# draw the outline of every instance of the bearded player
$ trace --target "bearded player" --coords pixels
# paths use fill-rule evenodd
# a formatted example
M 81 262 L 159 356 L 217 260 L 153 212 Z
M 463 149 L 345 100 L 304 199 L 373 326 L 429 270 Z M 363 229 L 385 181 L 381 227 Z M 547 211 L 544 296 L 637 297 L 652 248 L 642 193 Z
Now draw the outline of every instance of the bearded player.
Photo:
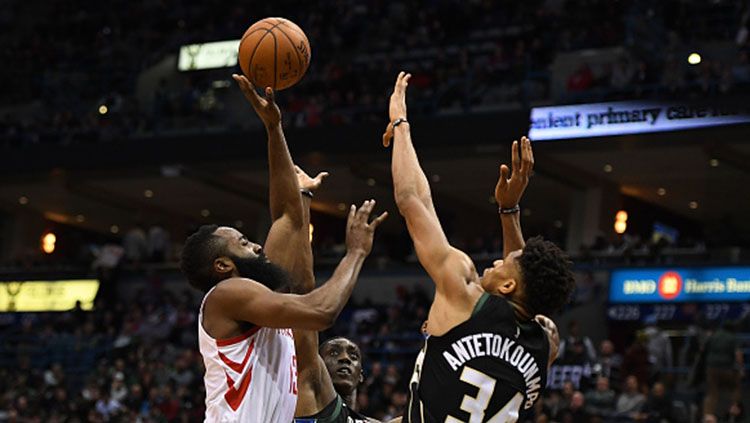
M 554 325 L 547 319 L 534 319 L 539 314 L 552 315 L 564 306 L 575 286 L 568 258 L 553 244 L 536 237 L 524 243 L 521 235 L 518 202 L 526 186 L 533 161 L 530 142 L 525 138 L 520 146 L 514 144 L 513 173 L 508 181 L 508 166 L 503 166 L 496 191 L 505 239 L 503 260 L 497 260 L 480 277 L 470 257 L 450 245 L 442 229 L 433 204 L 429 185 L 412 144 L 405 98 L 409 75 L 401 72 L 397 79 L 389 108 L 390 120 L 384 139 L 386 147 L 393 136 L 392 169 L 395 199 L 400 212 L 404 216 L 418 259 L 436 285 L 436 291 L 426 326 L 428 337 L 416 360 L 404 422 L 472 422 L 513 423 L 521 413 L 531 409 L 545 387 L 548 368 L 555 345 Z
M 295 347 L 291 328 L 322 330 L 331 325 L 350 296 L 363 262 L 371 249 L 375 229 L 384 216 L 367 223 L 375 201 L 367 201 L 359 210 L 352 206 L 348 218 L 346 238 L 347 252 L 328 282 L 319 288 L 305 295 L 285 294 L 276 292 L 292 283 L 289 275 L 300 261 L 300 245 L 309 244 L 308 227 L 305 223 L 302 197 L 313 195 L 309 190 L 301 191 L 281 127 L 281 113 L 274 101 L 273 90 L 266 88 L 265 98 L 260 97 L 245 76 L 234 75 L 234 79 L 265 125 L 268 137 L 270 188 L 270 209 L 273 222 L 264 247 L 249 241 L 242 233 L 231 227 L 204 226 L 187 239 L 181 256 L 181 268 L 191 285 L 205 293 L 199 314 L 199 347 L 205 363 L 206 409 L 206 422 L 288 422 L 292 420 L 297 400 L 297 379 Z

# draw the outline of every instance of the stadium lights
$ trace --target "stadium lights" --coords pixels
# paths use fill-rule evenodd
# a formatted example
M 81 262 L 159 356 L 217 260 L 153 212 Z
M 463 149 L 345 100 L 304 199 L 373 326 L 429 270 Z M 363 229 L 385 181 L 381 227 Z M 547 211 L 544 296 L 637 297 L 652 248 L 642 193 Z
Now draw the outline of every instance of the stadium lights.
M 691 201 L 689 204 L 689 208 L 693 210 L 698 208 L 698 203 L 695 201 Z
M 43 235 L 41 242 L 41 247 L 43 252 L 47 254 L 52 254 L 55 250 L 56 239 L 57 239 L 55 234 L 51 232 L 47 232 L 47 233 Z
M 24 205 L 28 204 L 29 200 L 28 197 L 24 196 L 20 196 L 18 200 L 19 204 Z
M 154 195 L 153 191 L 149 189 L 146 189 L 144 192 L 144 197 L 148 198 L 152 198 Z
M 709 163 L 711 167 L 718 167 L 719 165 L 719 160 L 714 158 L 710 160 Z
M 202 217 L 206 218 L 210 216 L 210 211 L 207 209 L 202 209 L 200 213 Z
M 702 59 L 700 55 L 700 54 L 694 52 L 689 55 L 687 60 L 690 65 L 696 65 L 700 64 Z
M 103 104 L 99 106 L 98 111 L 100 115 L 104 115 L 108 113 L 108 107 L 105 105 Z
M 76 219 L 76 222 L 81 223 L 85 222 L 86 219 L 84 215 L 82 214 L 78 214 L 75 219 Z
M 625 210 L 621 210 L 616 213 L 615 220 L 614 229 L 617 234 L 623 234 L 627 228 L 627 224 L 628 214 Z
M 112 234 L 116 234 L 119 233 L 120 229 L 118 225 L 111 225 L 110 230 L 110 231 Z
M 611 173 L 613 170 L 613 166 L 610 164 L 605 164 L 603 168 L 604 172 L 607 173 Z
M 657 195 L 662 196 L 666 195 L 666 189 L 661 187 L 657 189 Z

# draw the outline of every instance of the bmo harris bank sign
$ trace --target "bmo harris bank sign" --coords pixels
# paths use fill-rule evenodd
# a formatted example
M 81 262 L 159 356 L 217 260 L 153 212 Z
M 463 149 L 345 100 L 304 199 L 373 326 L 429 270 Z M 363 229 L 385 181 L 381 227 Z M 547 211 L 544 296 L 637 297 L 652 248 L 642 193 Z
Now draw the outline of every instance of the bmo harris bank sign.
M 533 141 L 560 139 L 595 137 L 668 131 L 746 123 L 750 123 L 750 111 L 747 107 L 731 106 L 724 104 L 646 101 L 644 100 L 544 107 L 533 108 L 531 111 L 529 136 Z
M 750 267 L 707 267 L 705 268 L 674 268 L 626 269 L 614 270 L 611 275 L 610 286 L 610 303 L 653 303 L 676 302 L 745 302 L 750 301 Z

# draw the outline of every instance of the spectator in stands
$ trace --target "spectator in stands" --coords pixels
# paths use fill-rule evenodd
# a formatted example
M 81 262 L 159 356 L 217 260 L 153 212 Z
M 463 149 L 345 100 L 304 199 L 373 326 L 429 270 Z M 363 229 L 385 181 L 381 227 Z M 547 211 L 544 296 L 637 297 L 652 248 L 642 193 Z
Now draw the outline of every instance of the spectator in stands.
M 587 423 L 590 421 L 590 417 L 586 409 L 584 395 L 579 391 L 575 391 L 572 396 L 570 404 L 565 408 L 561 410 L 556 419 L 558 421 L 562 423 Z
M 675 421 L 671 396 L 667 394 L 664 384 L 660 382 L 656 382 L 653 386 L 640 414 L 639 420 L 648 423 L 658 423 Z
M 615 351 L 614 344 L 608 339 L 601 342 L 599 351 L 599 355 L 593 369 L 596 374 L 606 377 L 611 385 L 618 386 L 621 384 L 620 375 L 623 360 L 622 356 Z
M 622 374 L 632 375 L 636 377 L 639 386 L 647 386 L 651 372 L 650 368 L 649 353 L 646 346 L 647 338 L 643 332 L 639 330 L 634 341 L 627 349 L 623 358 L 622 370 Z
M 160 224 L 156 223 L 149 228 L 147 236 L 146 248 L 147 256 L 151 262 L 160 263 L 164 262 L 167 258 L 167 255 L 170 249 L 170 235 Z
M 648 339 L 647 346 L 651 368 L 655 376 L 667 369 L 674 367 L 673 356 L 673 350 L 671 341 L 667 335 L 657 325 L 656 317 L 651 317 L 645 321 L 646 326 L 644 330 L 644 334 Z
M 147 247 L 146 234 L 141 224 L 138 223 L 127 232 L 123 238 L 123 246 L 126 260 L 131 263 L 138 264 L 146 257 Z
M 599 422 L 605 421 L 614 413 L 615 407 L 616 394 L 610 387 L 609 378 L 602 376 L 598 376 L 596 382 L 596 388 L 585 393 L 586 403 L 586 410 L 593 420 Z
M 717 407 L 720 395 L 728 392 L 730 399 L 730 406 L 739 404 L 741 397 L 741 380 L 744 376 L 744 363 L 743 354 L 737 337 L 734 333 L 734 323 L 726 322 L 712 335 L 708 339 L 705 347 L 706 377 L 707 390 L 703 405 L 704 416 L 716 416 L 718 412 Z
M 569 77 L 567 81 L 567 90 L 571 93 L 578 93 L 590 89 L 594 83 L 594 76 L 589 64 L 584 63 L 572 74 Z
M 616 402 L 615 412 L 615 416 L 619 419 L 626 421 L 635 421 L 639 417 L 646 400 L 643 394 L 639 392 L 639 385 L 638 380 L 635 376 L 631 375 L 625 379 L 625 386 L 623 391 L 618 398 Z
M 596 361 L 596 354 L 595 349 L 591 340 L 588 336 L 581 335 L 579 325 L 576 320 L 570 320 L 568 327 L 568 336 L 562 340 L 559 349 L 558 360 L 559 364 L 563 364 L 582 365 L 589 364 L 593 365 Z

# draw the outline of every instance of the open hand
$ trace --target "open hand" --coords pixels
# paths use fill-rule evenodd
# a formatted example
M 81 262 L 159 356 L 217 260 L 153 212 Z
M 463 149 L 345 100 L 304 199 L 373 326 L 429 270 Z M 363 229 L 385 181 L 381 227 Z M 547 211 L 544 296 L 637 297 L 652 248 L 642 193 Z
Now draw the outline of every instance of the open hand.
M 526 188 L 534 166 L 534 158 L 530 140 L 525 135 L 520 142 L 514 140 L 512 147 L 512 173 L 506 164 L 500 166 L 500 176 L 495 189 L 495 198 L 499 206 L 503 208 L 511 208 L 516 206 L 519 202 Z
M 295 165 L 294 168 L 298 181 L 298 184 L 301 189 L 306 189 L 312 191 L 316 191 L 321 185 L 324 179 L 329 176 L 329 172 L 320 172 L 313 178 L 306 174 L 300 167 Z
M 243 75 L 232 74 L 232 77 L 238 84 L 242 92 L 246 98 L 251 104 L 260 118 L 263 122 L 267 129 L 273 128 L 280 124 L 281 118 L 281 113 L 279 108 L 276 104 L 274 100 L 275 95 L 273 89 L 269 87 L 265 87 L 265 97 L 261 97 L 257 92 L 253 84 Z
M 401 71 L 397 77 L 394 87 L 394 90 L 390 98 L 389 111 L 389 115 L 390 121 L 383 136 L 383 143 L 384 147 L 388 147 L 394 131 L 392 124 L 395 120 L 401 118 L 406 119 L 407 115 L 406 96 L 406 90 L 411 74 Z
M 361 252 L 368 256 L 371 251 L 374 237 L 375 229 L 387 218 L 388 214 L 386 211 L 372 221 L 368 223 L 370 215 L 375 205 L 375 200 L 366 200 L 359 209 L 352 205 L 347 219 L 346 242 L 347 252 Z

